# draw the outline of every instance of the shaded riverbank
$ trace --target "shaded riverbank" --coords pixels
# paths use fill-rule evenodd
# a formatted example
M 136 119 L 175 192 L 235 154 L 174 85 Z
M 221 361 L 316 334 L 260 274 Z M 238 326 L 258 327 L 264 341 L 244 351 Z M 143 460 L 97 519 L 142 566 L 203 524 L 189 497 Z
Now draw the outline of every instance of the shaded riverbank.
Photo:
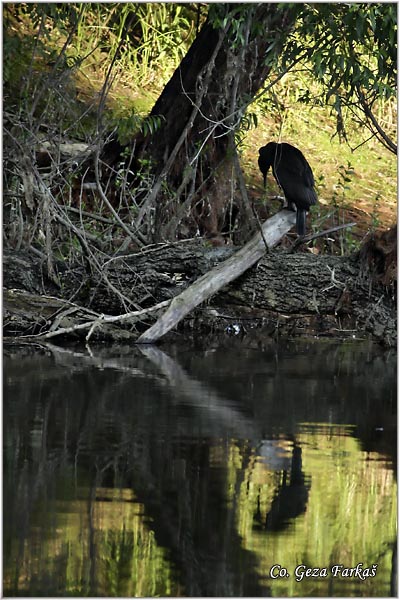
M 224 336 L 228 334 L 249 334 L 258 336 L 262 340 L 278 336 L 327 336 L 342 339 L 368 336 L 389 347 L 396 345 L 397 335 L 396 274 L 396 240 L 394 229 L 389 241 L 372 241 L 358 254 L 347 257 L 288 252 L 282 248 L 268 253 L 242 275 L 189 314 L 177 328 L 182 335 L 218 333 Z M 87 338 L 134 342 L 165 310 L 170 301 L 203 275 L 222 264 L 238 250 L 229 246 L 212 248 L 199 239 L 169 244 L 161 244 L 142 252 L 103 259 L 103 264 L 91 271 L 90 263 L 70 265 L 56 263 L 56 277 L 51 278 L 46 270 L 46 261 L 28 252 L 4 252 L 4 336 L 41 336 L 45 338 Z

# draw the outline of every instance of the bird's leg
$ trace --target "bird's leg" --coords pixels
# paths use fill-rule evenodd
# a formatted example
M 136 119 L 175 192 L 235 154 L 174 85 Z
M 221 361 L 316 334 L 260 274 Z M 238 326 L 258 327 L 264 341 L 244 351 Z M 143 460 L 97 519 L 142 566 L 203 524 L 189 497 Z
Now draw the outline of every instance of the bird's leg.
M 295 212 L 296 210 L 296 205 L 292 202 L 288 201 L 285 195 L 281 196 L 277 196 L 277 200 L 278 198 L 281 202 L 282 200 L 282 209 L 286 209 L 291 210 Z M 284 194 L 283 189 L 279 186 L 282 193 Z
M 295 203 L 291 202 L 286 199 L 286 197 L 278 196 L 275 198 L 278 199 L 281 201 L 282 201 L 282 209 L 286 209 L 295 212 L 297 211 L 297 207 L 296 207 Z
M 273 200 L 277 200 L 281 202 L 282 204 L 282 209 L 284 209 L 288 207 L 288 204 L 286 198 L 283 196 L 277 195 L 270 199 Z

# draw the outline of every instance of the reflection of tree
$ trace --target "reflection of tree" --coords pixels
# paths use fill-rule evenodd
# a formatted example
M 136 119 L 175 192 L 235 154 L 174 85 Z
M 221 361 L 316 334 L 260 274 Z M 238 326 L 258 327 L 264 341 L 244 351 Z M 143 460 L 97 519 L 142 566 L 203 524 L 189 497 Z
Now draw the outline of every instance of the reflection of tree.
M 266 590 L 260 585 L 255 571 L 256 563 L 254 556 L 243 548 L 241 540 L 236 530 L 237 510 L 236 502 L 229 503 L 226 494 L 227 484 L 225 477 L 229 448 L 228 443 L 223 454 L 217 435 L 226 436 L 228 431 L 239 438 L 254 437 L 259 434 L 257 426 L 210 388 L 190 377 L 179 364 L 157 348 L 147 347 L 141 350 L 160 370 L 168 382 L 177 400 L 183 400 L 197 414 L 203 425 L 213 437 L 199 444 L 197 440 L 186 440 L 184 450 L 181 440 L 167 435 L 162 441 L 156 440 L 149 446 L 150 456 L 146 462 L 142 460 L 136 463 L 133 486 L 152 519 L 152 527 L 160 543 L 170 549 L 174 562 L 179 566 L 187 595 L 192 596 L 264 596 Z M 245 464 L 249 453 L 246 441 L 237 442 Z M 237 497 L 244 473 L 244 467 L 239 471 L 234 485 L 237 490 L 233 497 Z M 216 462 L 212 455 L 219 452 L 221 457 Z
M 148 538 L 153 531 L 158 546 L 167 549 L 169 559 L 175 567 L 174 579 L 182 582 L 173 589 L 190 596 L 265 595 L 265 589 L 258 582 L 255 557 L 244 549 L 236 528 L 237 506 L 227 498 L 229 465 L 233 442 L 230 436 L 244 440 L 258 434 L 255 424 L 233 405 L 225 401 L 205 385 L 189 377 L 177 363 L 161 352 L 152 356 L 153 373 L 147 358 L 127 356 L 116 362 L 51 348 L 56 362 L 49 358 L 44 370 L 50 375 L 39 383 L 34 367 L 27 379 L 30 398 L 35 397 L 37 402 L 31 405 L 17 404 L 9 414 L 8 431 L 15 438 L 9 441 L 19 458 L 32 452 L 29 463 L 30 478 L 24 481 L 23 506 L 26 522 L 21 538 L 21 553 L 10 552 L 10 556 L 24 574 L 32 572 L 28 590 L 53 595 L 55 589 L 72 589 L 82 595 L 103 595 L 113 589 L 120 595 L 126 594 L 126 574 L 140 564 L 134 557 L 152 548 Z M 141 519 L 149 528 L 143 534 L 128 536 L 125 528 L 114 536 L 106 532 L 112 521 L 101 521 L 98 511 L 107 498 L 106 489 L 131 489 L 144 511 Z M 35 546 L 32 536 L 49 533 L 46 523 L 37 523 L 34 510 L 40 498 L 45 504 L 47 513 L 53 515 L 54 529 L 50 528 L 55 541 L 60 500 L 66 508 L 69 501 L 78 502 L 80 522 L 72 543 L 81 555 L 72 557 L 67 545 L 59 545 L 39 537 Z M 148 395 L 143 391 L 150 379 L 163 389 L 157 411 L 148 407 Z M 39 568 L 34 548 L 27 556 L 24 544 L 29 539 L 30 548 L 47 546 L 47 574 Z M 64 483 L 68 494 L 55 495 L 59 470 L 64 476 L 75 478 L 76 487 Z M 242 482 L 244 470 L 233 467 L 234 499 Z M 181 402 L 186 402 L 187 420 L 170 420 Z M 247 440 L 235 443 L 245 464 L 249 452 Z M 20 509 L 16 506 L 11 510 L 14 527 L 20 522 Z M 37 450 L 30 437 L 35 430 L 41 441 Z M 10 472 L 22 478 L 21 465 L 14 464 Z M 150 586 L 159 595 L 165 595 L 168 587 L 161 589 Z M 113 581 L 105 581 L 105 563 L 108 575 Z M 190 435 L 185 435 L 186 424 L 191 428 Z M 8 531 L 8 539 L 17 533 Z M 148 572 L 153 570 L 147 562 Z
M 183 449 L 182 444 L 172 439 L 167 439 L 152 445 L 148 462 L 136 466 L 132 479 L 135 492 L 144 505 L 159 544 L 169 549 L 172 560 L 178 566 L 187 596 L 265 595 L 254 570 L 257 563 L 252 555 L 244 550 L 235 526 L 237 517 L 235 504 L 229 505 L 223 490 L 226 486 L 222 466 L 213 467 L 213 452 L 221 449 L 205 441 L 201 446 L 188 442 Z M 239 486 L 242 481 L 238 480 L 234 485 Z

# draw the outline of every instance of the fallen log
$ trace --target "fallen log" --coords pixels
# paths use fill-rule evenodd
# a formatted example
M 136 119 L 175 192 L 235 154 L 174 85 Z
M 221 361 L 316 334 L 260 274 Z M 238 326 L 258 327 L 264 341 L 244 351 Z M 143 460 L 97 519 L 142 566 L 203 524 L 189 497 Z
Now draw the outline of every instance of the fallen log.
M 36 163 L 41 172 L 49 171 L 56 166 L 59 168 L 62 164 L 64 169 L 67 166 L 77 166 L 88 160 L 94 150 L 88 144 L 75 142 L 68 142 L 57 144 L 58 145 L 45 141 L 39 147 L 35 149 L 35 157 Z
M 8 337 L 17 337 L 29 340 L 46 340 L 51 338 L 76 334 L 89 330 L 92 334 L 95 328 L 103 339 L 110 339 L 121 342 L 130 342 L 135 341 L 137 335 L 113 325 L 120 320 L 115 317 L 106 317 L 91 310 L 60 298 L 14 289 L 5 289 L 3 295 L 3 327 Z
M 212 247 L 199 238 L 155 245 L 131 254 L 109 257 L 98 254 L 97 259 L 106 277 L 100 279 L 98 271 L 92 273 L 83 263 L 72 264 L 56 263 L 60 285 L 59 289 L 47 277 L 45 256 L 27 251 L 4 251 L 3 333 L 5 337 L 35 336 L 79 338 L 135 343 L 165 310 L 167 306 L 185 290 L 192 288 L 215 271 L 220 276 L 226 267 L 240 259 L 242 251 L 230 246 Z M 366 260 L 363 251 L 349 256 L 317 255 L 310 252 L 291 252 L 281 248 L 265 253 L 264 242 L 258 238 L 260 245 L 256 250 L 264 255 L 257 262 L 257 267 L 249 268 L 221 288 L 205 301 L 194 294 L 195 308 L 164 337 L 165 341 L 178 340 L 181 336 L 223 341 L 226 336 L 247 334 L 256 337 L 259 343 L 271 336 L 327 336 L 341 339 L 370 336 L 388 346 L 396 345 L 396 286 L 376 274 L 384 263 L 379 256 L 375 261 Z M 128 306 L 120 297 L 128 299 Z
M 261 258 L 269 247 L 271 248 L 278 243 L 282 236 L 292 228 L 295 222 L 295 212 L 284 210 L 276 214 L 261 226 L 261 231 L 254 236 L 244 247 L 223 263 L 218 265 L 210 272 L 205 274 L 178 296 L 174 298 L 165 313 L 159 318 L 155 324 L 139 337 L 136 343 L 154 343 L 174 327 L 189 313 L 197 306 L 241 275 Z

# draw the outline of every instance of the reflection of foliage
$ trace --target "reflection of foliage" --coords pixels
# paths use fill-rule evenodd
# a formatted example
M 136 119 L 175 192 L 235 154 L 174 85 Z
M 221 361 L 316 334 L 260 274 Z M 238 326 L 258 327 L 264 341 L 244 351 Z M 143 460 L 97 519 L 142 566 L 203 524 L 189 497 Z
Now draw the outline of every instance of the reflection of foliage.
M 19 586 L 19 593 L 41 596 L 45 591 L 49 581 L 56 581 L 60 595 L 83 596 L 153 597 L 179 594 L 179 587 L 172 573 L 172 568 L 165 551 L 155 541 L 154 533 L 146 525 L 143 519 L 143 506 L 134 501 L 132 494 L 120 494 L 118 490 L 102 499 L 97 499 L 92 508 L 90 527 L 84 516 L 87 512 L 91 489 L 81 489 L 82 499 L 58 502 L 56 510 L 59 517 L 58 526 L 44 543 L 39 537 L 44 523 L 34 529 L 31 536 L 32 552 L 26 553 L 21 561 L 16 539 L 8 548 L 10 561 L 5 578 L 5 587 L 11 589 L 14 570 L 18 569 L 26 584 Z M 54 587 L 46 589 L 49 596 L 55 595 Z M 45 562 L 47 573 L 42 581 L 42 569 Z M 98 489 L 96 494 L 104 496 L 104 490 Z M 94 569 L 94 580 L 90 573 L 90 564 Z
M 307 510 L 281 536 L 254 528 L 254 516 L 258 512 L 266 516 L 272 503 L 277 483 L 276 474 L 260 462 L 251 462 L 243 475 L 241 456 L 236 442 L 228 448 L 216 447 L 210 458 L 215 468 L 227 469 L 226 496 L 229 506 L 237 506 L 236 525 L 245 547 L 257 556 L 259 576 L 268 577 L 271 565 L 283 564 L 291 574 L 299 563 L 314 566 L 341 564 L 353 566 L 362 561 L 365 566 L 379 562 L 377 578 L 363 582 L 355 581 L 358 594 L 370 596 L 378 589 L 383 592 L 390 578 L 391 558 L 390 541 L 395 537 L 396 517 L 396 487 L 392 472 L 383 468 L 378 458 L 371 454 L 368 461 L 360 453 L 356 440 L 343 431 L 325 431 L 303 433 L 297 440 L 303 449 L 304 471 L 313 476 Z M 90 588 L 89 561 L 90 550 L 87 523 L 81 516 L 87 513 L 89 489 L 81 488 L 82 499 L 70 502 L 58 502 L 56 514 L 61 521 L 45 544 L 38 537 L 42 528 L 34 528 L 29 543 L 32 552 L 25 555 L 19 576 L 28 576 L 27 587 L 20 587 L 18 591 L 41 596 L 43 592 L 40 576 L 43 557 L 46 556 L 46 577 L 55 581 L 68 595 L 143 596 L 147 597 L 180 595 L 181 591 L 165 551 L 157 545 L 154 534 L 143 521 L 143 507 L 137 503 L 129 490 L 110 490 L 99 488 L 92 512 L 95 576 Z M 303 580 L 300 595 L 309 596 L 317 589 L 325 595 L 329 593 L 330 579 Z M 293 597 L 299 584 L 292 578 L 272 582 L 274 595 Z M 18 564 L 18 545 L 13 543 L 7 556 L 9 566 Z M 10 568 L 6 566 L 5 589 L 10 589 Z M 379 527 L 375 524 L 377 513 L 385 516 Z M 40 558 L 34 551 L 40 547 Z M 323 462 L 330 466 L 324 470 Z
M 303 447 L 303 463 L 305 472 L 313 475 L 307 511 L 281 536 L 273 536 L 266 540 L 263 532 L 252 528 L 253 516 L 261 505 L 263 511 L 268 512 L 269 490 L 267 479 L 262 484 L 260 474 L 258 483 L 243 482 L 241 493 L 242 501 L 238 527 L 247 547 L 258 554 L 260 575 L 267 576 L 272 565 L 281 564 L 292 574 L 297 565 L 305 564 L 311 567 L 319 567 L 340 564 L 355 566 L 362 561 L 365 567 L 378 563 L 377 576 L 363 582 L 353 580 L 352 584 L 357 586 L 357 595 L 375 595 L 376 586 L 379 579 L 383 595 L 390 578 L 392 548 L 390 544 L 396 535 L 396 500 L 397 490 L 392 471 L 379 468 L 379 457 L 370 454 L 368 460 L 365 454 L 360 456 L 360 451 L 356 440 L 343 431 L 338 435 L 332 435 L 334 428 L 327 427 L 326 431 L 310 431 L 299 436 L 297 442 Z M 287 597 L 316 595 L 331 595 L 336 583 L 329 578 L 304 580 L 300 586 L 291 575 L 290 579 L 276 579 L 273 584 L 273 595 Z M 376 514 L 386 515 L 377 528 Z

